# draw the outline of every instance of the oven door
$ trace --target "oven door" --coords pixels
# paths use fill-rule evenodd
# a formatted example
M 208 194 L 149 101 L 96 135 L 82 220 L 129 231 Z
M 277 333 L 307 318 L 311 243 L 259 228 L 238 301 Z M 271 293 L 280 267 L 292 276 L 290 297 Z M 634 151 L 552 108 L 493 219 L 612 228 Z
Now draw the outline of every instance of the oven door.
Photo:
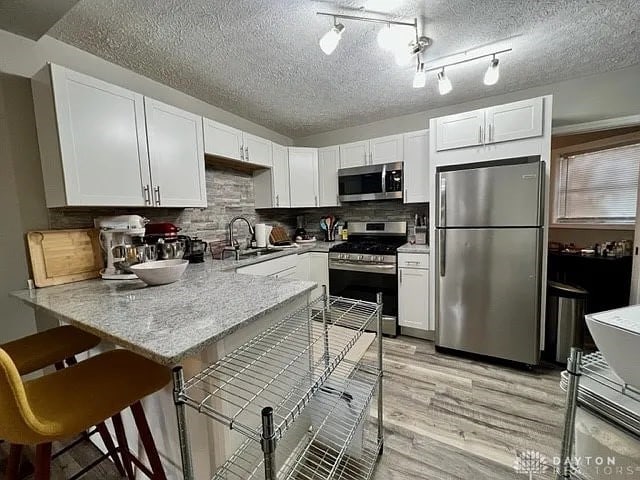
M 382 292 L 383 308 L 383 331 L 384 335 L 397 336 L 398 295 L 396 265 L 370 265 L 354 266 L 341 264 L 329 266 L 329 285 L 331 295 L 372 302 L 376 302 L 376 296 L 378 292 Z M 365 330 L 369 331 L 376 331 L 377 327 L 374 320 Z

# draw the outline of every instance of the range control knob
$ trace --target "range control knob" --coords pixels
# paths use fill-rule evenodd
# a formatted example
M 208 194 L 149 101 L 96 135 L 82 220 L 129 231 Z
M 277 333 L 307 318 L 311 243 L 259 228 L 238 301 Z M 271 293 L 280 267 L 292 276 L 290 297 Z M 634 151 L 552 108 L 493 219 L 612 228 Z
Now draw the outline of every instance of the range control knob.
M 357 261 L 358 260 L 362 261 L 364 258 L 364 256 L 362 255 L 358 255 L 357 257 Z

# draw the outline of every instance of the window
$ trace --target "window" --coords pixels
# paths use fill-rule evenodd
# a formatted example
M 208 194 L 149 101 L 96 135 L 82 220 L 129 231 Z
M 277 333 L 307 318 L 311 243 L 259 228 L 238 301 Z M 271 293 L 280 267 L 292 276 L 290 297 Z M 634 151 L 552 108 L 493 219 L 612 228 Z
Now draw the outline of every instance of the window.
M 560 156 L 558 168 L 556 206 L 556 222 L 571 224 L 631 224 L 635 222 L 640 160 L 640 143 L 590 152 Z

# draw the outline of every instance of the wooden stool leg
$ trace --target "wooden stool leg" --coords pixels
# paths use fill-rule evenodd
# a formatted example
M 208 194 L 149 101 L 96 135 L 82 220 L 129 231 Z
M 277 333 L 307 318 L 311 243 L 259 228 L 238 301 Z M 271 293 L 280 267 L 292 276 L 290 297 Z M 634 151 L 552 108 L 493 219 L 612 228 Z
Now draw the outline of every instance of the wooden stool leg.
M 105 423 L 102 422 L 95 426 L 97 430 L 102 439 L 108 452 L 120 475 L 120 476 L 124 476 L 126 474 L 116 448 L 114 444 L 113 439 L 107 428 Z
M 36 445 L 36 452 L 35 467 L 34 480 L 50 480 L 51 466 L 51 455 L 52 443 L 44 443 Z
M 122 420 L 122 419 L 119 413 L 112 417 L 114 428 L 119 449 L 126 474 L 129 480 L 134 480 L 135 476 L 133 471 L 130 453 Z
M 154 441 L 142 406 L 140 402 L 136 402 L 130 406 L 138 430 L 150 464 L 154 476 L 154 480 L 166 480 L 166 476 Z
M 21 460 L 21 454 L 23 449 L 23 445 L 11 444 L 7 467 L 6 472 L 6 476 L 7 480 L 18 480 Z

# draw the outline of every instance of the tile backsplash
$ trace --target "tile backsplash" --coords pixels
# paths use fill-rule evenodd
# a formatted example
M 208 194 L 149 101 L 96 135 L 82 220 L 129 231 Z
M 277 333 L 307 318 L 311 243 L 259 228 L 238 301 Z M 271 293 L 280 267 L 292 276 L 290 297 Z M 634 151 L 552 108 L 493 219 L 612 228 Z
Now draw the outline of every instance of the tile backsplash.
M 182 233 L 189 235 L 197 235 L 214 243 L 218 247 L 225 245 L 228 237 L 227 228 L 229 221 L 236 215 L 246 216 L 252 224 L 259 222 L 283 226 L 291 235 L 296 227 L 296 216 L 304 216 L 305 227 L 309 233 L 320 235 L 319 221 L 321 216 L 331 214 L 343 220 L 387 220 L 406 221 L 412 227 L 414 214 L 428 214 L 428 204 L 414 204 L 406 205 L 398 200 L 363 202 L 353 202 L 337 207 L 294 209 L 263 209 L 256 211 L 253 186 L 253 178 L 251 174 L 228 168 L 206 166 L 206 179 L 208 207 L 203 209 L 195 208 L 178 209 L 160 208 L 63 208 L 49 209 L 49 222 L 52 229 L 93 227 L 93 218 L 100 216 L 128 214 L 139 214 L 153 221 L 165 221 L 174 223 L 182 228 Z M 248 235 L 247 227 L 241 222 L 237 222 L 237 227 L 240 237 Z

